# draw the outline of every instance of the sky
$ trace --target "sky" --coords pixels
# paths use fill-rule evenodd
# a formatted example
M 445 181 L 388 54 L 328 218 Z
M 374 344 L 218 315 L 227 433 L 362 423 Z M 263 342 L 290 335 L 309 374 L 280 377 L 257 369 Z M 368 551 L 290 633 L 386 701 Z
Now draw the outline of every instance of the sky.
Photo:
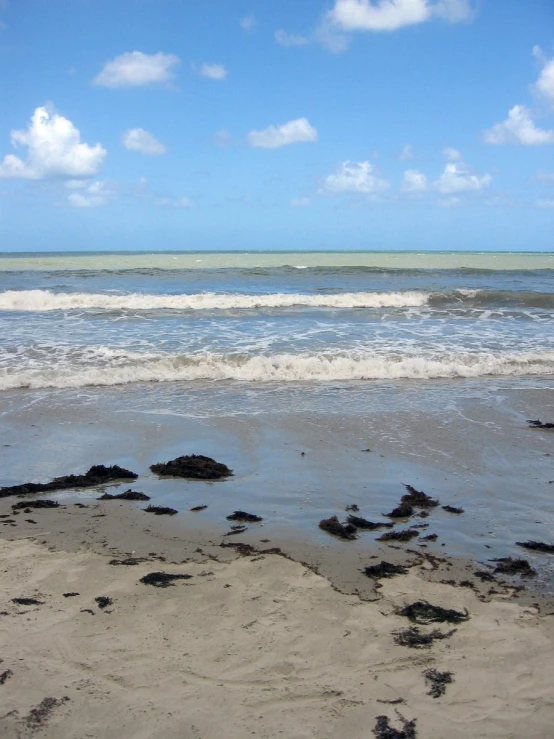
M 336 249 L 554 250 L 554 1 L 545 0 L 115 0 L 0 0 L 0 251 Z

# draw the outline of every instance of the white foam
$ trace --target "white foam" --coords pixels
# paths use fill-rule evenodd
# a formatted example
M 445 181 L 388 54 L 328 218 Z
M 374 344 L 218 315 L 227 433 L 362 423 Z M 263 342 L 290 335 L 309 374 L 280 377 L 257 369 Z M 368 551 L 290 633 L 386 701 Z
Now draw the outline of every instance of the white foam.
M 109 353 L 98 348 L 98 357 L 104 356 L 104 362 L 96 367 L 68 361 L 56 362 L 54 366 L 21 368 L 17 373 L 7 369 L 0 370 L 0 390 L 23 388 L 74 388 L 88 386 L 106 386 L 142 382 L 160 382 L 205 380 L 212 381 L 231 380 L 260 383 L 275 382 L 318 382 L 387 379 L 399 379 L 472 378 L 486 376 L 554 375 L 554 352 L 515 352 L 503 354 L 481 353 L 451 353 L 427 357 L 403 355 L 399 356 L 366 354 L 280 354 L 251 356 L 245 355 L 200 354 L 186 355 L 142 355 L 136 352 L 129 353 L 125 361 L 124 353 L 118 352 L 114 362 L 104 363 Z
M 59 310 L 87 310 L 91 309 L 115 311 L 123 310 L 140 311 L 163 309 L 178 310 L 215 310 L 308 307 L 315 308 L 343 308 L 418 307 L 427 304 L 430 295 L 419 291 L 392 292 L 362 292 L 327 295 L 315 295 L 296 293 L 281 293 L 252 295 L 236 293 L 221 293 L 207 292 L 192 294 L 169 295 L 134 293 L 119 295 L 100 293 L 58 293 L 46 290 L 8 290 L 0 293 L 0 311 L 44 312 Z

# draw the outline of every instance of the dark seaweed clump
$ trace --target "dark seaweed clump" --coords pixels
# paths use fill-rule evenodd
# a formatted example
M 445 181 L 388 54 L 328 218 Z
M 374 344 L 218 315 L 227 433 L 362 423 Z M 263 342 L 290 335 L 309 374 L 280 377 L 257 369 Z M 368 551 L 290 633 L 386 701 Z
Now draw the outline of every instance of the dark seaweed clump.
M 350 504 L 345 507 L 346 512 L 359 512 L 359 506 L 356 504 Z
M 81 594 L 77 592 L 65 592 L 67 593 L 63 593 L 63 597 L 73 597 L 78 596 Z
M 71 475 L 55 478 L 51 481 L 47 483 L 28 483 L 7 487 L 0 488 L 0 498 L 7 497 L 13 495 L 26 495 L 65 489 L 81 488 L 97 486 L 114 480 L 125 479 L 136 479 L 138 475 L 117 465 L 107 467 L 103 465 L 93 465 L 84 475 Z
M 192 576 L 187 574 L 173 574 L 162 572 L 153 572 L 146 575 L 139 580 L 146 585 L 151 585 L 155 587 L 166 587 L 173 586 L 175 580 L 183 579 L 184 580 L 192 579 Z
M 198 512 L 207 509 L 208 506 L 206 505 L 199 505 L 188 509 L 192 512 Z
M 408 493 L 401 497 L 401 501 L 414 507 L 419 508 L 427 508 L 439 506 L 439 501 L 430 497 L 430 496 L 423 492 L 417 490 L 410 485 L 406 484 L 405 487 L 407 489 Z
M 32 730 L 35 730 L 44 725 L 47 721 L 54 709 L 71 700 L 66 696 L 60 699 L 49 697 L 44 698 L 39 705 L 31 710 L 24 720 L 28 728 Z
M 20 597 L 22 598 L 12 598 L 12 602 L 19 605 L 27 606 L 36 605 L 41 605 L 45 603 L 34 598 Z
M 549 553 L 554 554 L 554 545 L 541 542 L 531 541 L 525 542 L 516 542 L 517 545 L 526 549 L 543 553 Z
M 150 496 L 147 495 L 141 492 L 133 491 L 131 489 L 119 494 L 115 494 L 105 493 L 97 499 L 100 500 L 113 500 L 117 499 L 124 500 L 137 501 L 141 501 L 150 500 Z
M 144 558 L 129 557 L 124 559 L 113 559 L 109 561 L 108 565 L 119 566 L 132 566 L 137 565 L 143 562 L 148 561 Z
M 227 520 L 247 522 L 259 522 L 263 520 L 263 518 L 254 514 L 248 513 L 244 511 L 234 511 L 233 513 L 226 517 Z
M 12 510 L 17 510 L 31 508 L 56 508 L 61 505 L 56 501 L 50 500 L 46 500 L 23 501 L 16 503 L 12 505 Z
M 396 633 L 394 640 L 397 645 L 413 648 L 429 648 L 435 640 L 441 640 L 450 638 L 456 631 L 456 629 L 446 632 L 442 632 L 437 629 L 427 633 L 422 632 L 418 627 L 412 627 Z
M 10 669 L 6 670 L 0 674 L 0 685 L 3 685 L 6 681 L 8 679 L 13 676 L 13 672 Z
M 439 606 L 435 606 L 425 601 L 417 601 L 400 610 L 398 614 L 408 618 L 413 622 L 420 624 L 427 624 L 433 622 L 437 622 L 460 623 L 469 619 L 469 614 L 466 609 L 465 613 L 450 609 L 446 609 Z
M 406 502 L 402 502 L 388 514 L 382 514 L 392 518 L 406 518 L 411 516 L 414 512 L 413 506 Z
M 554 429 L 554 423 L 550 422 L 543 423 L 538 419 L 534 420 L 528 420 L 527 422 L 532 428 L 547 429 Z
M 515 575 L 519 574 L 523 577 L 534 577 L 537 573 L 531 566 L 527 560 L 516 558 L 507 557 L 493 560 L 493 561 L 497 562 L 494 572 L 497 573 L 511 575 Z
M 446 505 L 441 508 L 447 512 L 454 514 L 460 514 L 464 513 L 464 509 L 455 507 L 448 505 Z
M 438 535 L 433 533 L 421 538 L 420 540 L 423 541 L 436 541 L 438 537 Z
M 219 463 L 211 458 L 201 455 L 192 455 L 188 456 L 181 456 L 166 463 L 157 463 L 150 466 L 150 470 L 160 475 L 198 479 L 219 479 L 227 476 L 231 476 L 233 473 L 225 464 Z
M 398 541 L 405 542 L 409 541 L 413 538 L 419 536 L 419 531 L 412 529 L 407 529 L 407 530 L 387 532 L 380 536 L 377 540 L 380 541 Z
M 383 528 L 392 528 L 394 524 L 389 522 L 372 522 L 362 517 L 354 516 L 349 514 L 347 521 L 351 525 L 358 529 L 369 530 L 375 530 Z
M 169 507 L 149 505 L 147 508 L 143 509 L 146 512 L 153 513 L 156 515 L 168 515 L 172 516 L 177 514 L 177 510 Z
M 328 519 L 324 519 L 319 522 L 319 528 L 341 539 L 348 540 L 352 540 L 357 538 L 356 533 L 356 527 L 349 523 L 345 524 L 340 523 L 336 515 Z
M 104 609 L 108 606 L 113 604 L 113 599 L 109 597 L 105 596 L 100 596 L 95 598 L 95 600 L 98 605 L 99 609 Z
M 381 715 L 377 716 L 375 729 L 373 729 L 373 733 L 377 739 L 417 739 L 416 726 L 416 719 L 407 722 L 403 717 L 400 717 L 403 725 L 401 730 L 396 729 L 390 725 L 389 717 Z
M 453 682 L 452 675 L 454 673 L 448 671 L 440 672 L 435 669 L 428 669 L 423 672 L 423 674 L 430 687 L 428 694 L 434 698 L 440 698 L 446 691 L 446 686 Z
M 364 572 L 368 577 L 377 579 L 380 578 L 390 578 L 397 575 L 403 574 L 407 574 L 407 570 L 405 567 L 384 561 L 383 561 L 378 565 L 369 566 L 364 569 Z

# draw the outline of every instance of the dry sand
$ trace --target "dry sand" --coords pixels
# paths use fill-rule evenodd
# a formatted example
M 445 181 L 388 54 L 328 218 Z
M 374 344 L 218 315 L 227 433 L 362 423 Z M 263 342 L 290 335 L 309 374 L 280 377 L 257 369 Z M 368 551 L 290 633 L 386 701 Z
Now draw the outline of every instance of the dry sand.
M 539 615 L 536 608 L 515 603 L 508 592 L 485 603 L 471 590 L 423 580 L 417 566 L 409 574 L 382 581 L 381 600 L 370 602 L 336 591 L 328 580 L 299 563 L 274 555 L 241 557 L 233 561 L 204 560 L 173 565 L 155 560 L 134 566 L 111 566 L 110 557 L 84 548 L 62 552 L 26 538 L 0 541 L 1 571 L 0 623 L 2 636 L 0 672 L 12 671 L 1 687 L 0 736 L 7 739 L 33 736 L 49 739 L 116 737 L 120 739 L 244 739 L 248 737 L 301 739 L 329 737 L 370 738 L 378 715 L 388 715 L 399 730 L 398 714 L 416 722 L 418 739 L 473 739 L 484 738 L 551 739 L 554 734 L 554 616 Z M 468 609 L 471 618 L 455 627 L 438 623 L 440 629 L 457 628 L 451 639 L 435 642 L 430 649 L 412 649 L 394 644 L 393 633 L 410 625 L 396 610 L 420 598 L 448 608 Z M 422 672 L 429 668 L 454 673 L 443 697 L 431 698 Z M 139 578 L 156 570 L 193 575 L 165 589 L 143 585 Z M 33 711 L 46 697 L 60 699 L 40 722 Z M 20 607 L 11 601 L 17 597 L 35 597 L 44 604 Z M 94 599 L 102 595 L 112 598 L 114 603 L 101 611 Z M 65 599 L 67 591 L 80 593 Z

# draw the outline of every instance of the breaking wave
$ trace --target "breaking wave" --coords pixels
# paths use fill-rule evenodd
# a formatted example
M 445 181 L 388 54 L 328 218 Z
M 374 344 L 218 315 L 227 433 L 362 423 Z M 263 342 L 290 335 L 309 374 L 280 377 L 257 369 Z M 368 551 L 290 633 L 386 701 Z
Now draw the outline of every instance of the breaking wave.
M 68 357 L 50 366 L 20 366 L 17 372 L 11 367 L 0 370 L 0 390 L 23 388 L 73 388 L 89 386 L 106 386 L 146 382 L 202 381 L 233 381 L 259 383 L 282 382 L 316 382 L 395 379 L 475 378 L 485 376 L 554 375 L 554 352 L 514 352 L 502 354 L 486 353 L 445 353 L 426 357 L 405 355 L 345 354 L 322 353 L 257 355 L 235 354 L 193 354 L 165 355 L 118 351 L 111 357 L 109 348 L 98 347 L 97 365 L 73 361 Z
M 88 310 L 92 309 L 114 311 L 142 311 L 166 309 L 173 310 L 217 310 L 306 307 L 317 308 L 370 308 L 393 307 L 417 307 L 425 305 L 428 300 L 428 294 L 416 291 L 398 292 L 356 292 L 322 295 L 316 295 L 293 293 L 257 294 L 225 293 L 207 292 L 191 294 L 149 294 L 133 293 L 122 295 L 95 293 L 58 293 L 45 290 L 11 290 L 0 293 L 0 311 L 43 312 L 61 310 Z

